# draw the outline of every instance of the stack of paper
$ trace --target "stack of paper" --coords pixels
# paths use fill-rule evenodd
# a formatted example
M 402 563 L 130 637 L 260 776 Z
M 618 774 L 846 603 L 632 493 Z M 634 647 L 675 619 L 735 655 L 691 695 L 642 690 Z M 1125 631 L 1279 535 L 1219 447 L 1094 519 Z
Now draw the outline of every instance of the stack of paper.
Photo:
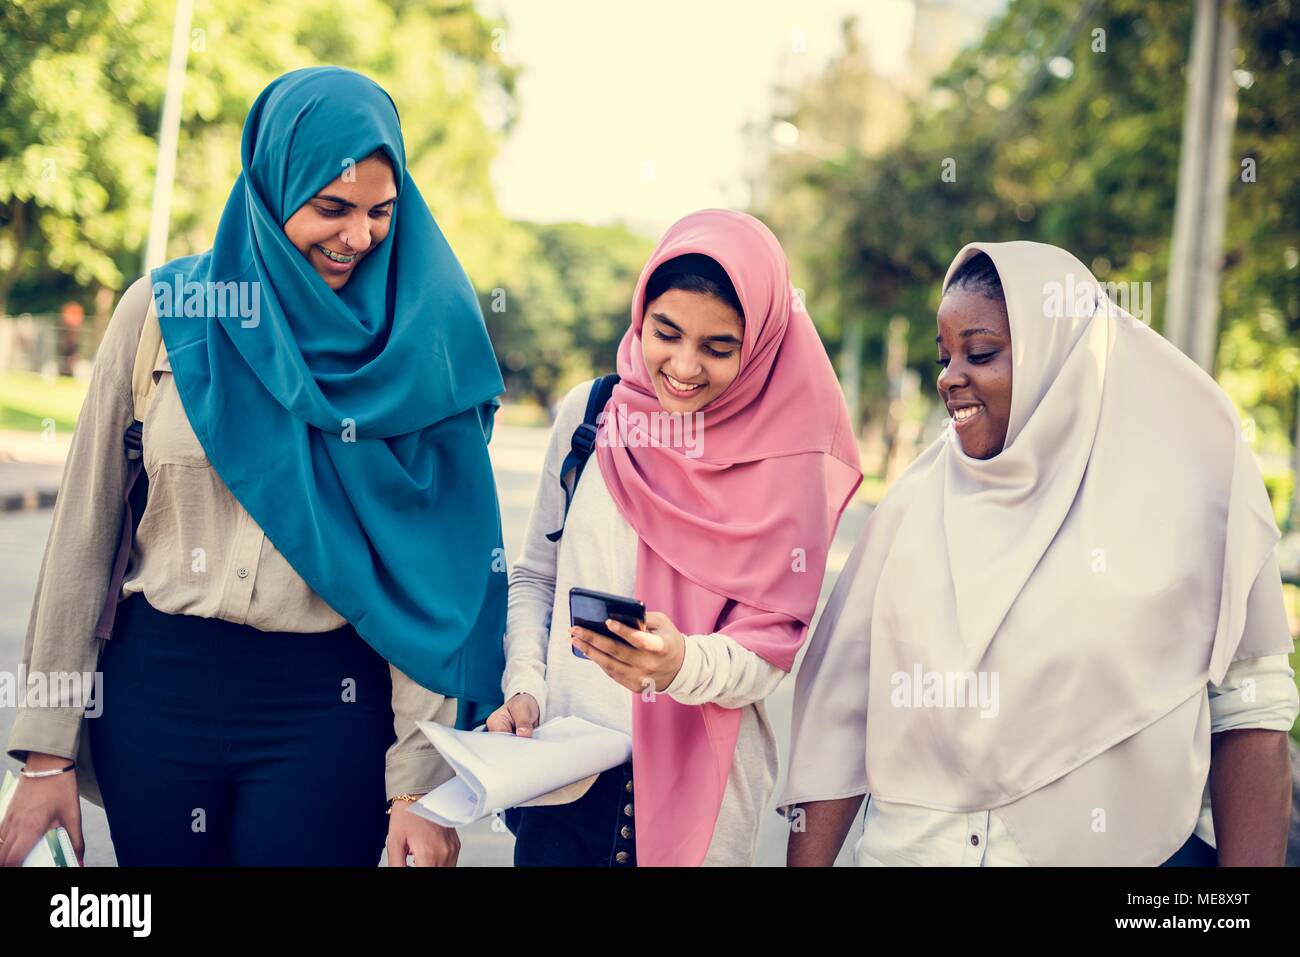
M 418 725 L 458 775 L 428 794 L 409 810 L 445 827 L 460 827 L 509 808 L 523 805 L 560 788 L 627 762 L 631 755 L 631 736 L 572 715 L 550 720 L 534 730 L 532 737 L 519 737 L 513 734 L 457 730 L 435 722 L 418 721 Z
M 59 827 L 48 832 L 33 848 L 23 863 L 23 867 L 74 867 L 79 866 L 70 838 L 65 828 Z M 6 769 L 3 782 L 0 786 L 0 820 L 2 820 L 18 784 L 18 778 Z

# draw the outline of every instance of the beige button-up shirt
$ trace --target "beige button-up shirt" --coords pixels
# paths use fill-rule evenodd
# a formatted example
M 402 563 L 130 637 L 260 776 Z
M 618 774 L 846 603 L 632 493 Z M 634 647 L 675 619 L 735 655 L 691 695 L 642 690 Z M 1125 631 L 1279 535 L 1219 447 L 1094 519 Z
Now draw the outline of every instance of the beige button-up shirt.
M 133 420 L 132 375 L 140 332 L 153 305 L 148 278 L 143 276 L 126 291 L 116 308 L 101 345 L 70 448 L 38 582 L 23 652 L 23 670 L 43 687 L 18 708 L 7 752 L 20 761 L 32 750 L 77 760 L 80 791 L 90 800 L 102 804 L 83 725 L 87 687 L 49 677 L 95 672 L 103 643 L 92 635 L 106 596 L 122 520 L 127 468 L 121 437 Z M 143 422 L 144 466 L 148 476 L 148 505 L 142 514 L 119 599 L 140 591 L 159 611 L 226 620 L 266 631 L 325 633 L 345 625 L 345 620 L 303 581 L 227 488 L 208 461 L 182 407 L 164 350 L 152 371 L 157 385 Z M 457 701 L 423 688 L 390 664 L 395 738 L 386 755 L 387 796 L 428 791 L 452 777 L 452 771 L 414 723 L 422 719 L 454 724 Z

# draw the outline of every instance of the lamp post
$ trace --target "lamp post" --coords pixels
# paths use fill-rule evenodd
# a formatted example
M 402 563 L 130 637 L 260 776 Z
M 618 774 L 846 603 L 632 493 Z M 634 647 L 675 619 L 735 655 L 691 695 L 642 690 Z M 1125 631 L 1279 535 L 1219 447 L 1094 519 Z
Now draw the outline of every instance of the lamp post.
M 174 175 L 179 134 L 180 114 L 189 45 L 193 6 L 193 0 L 177 0 L 169 67 L 159 134 L 159 145 L 149 231 L 144 262 L 145 272 L 165 263 L 168 237 Z
M 1213 374 L 1216 353 L 1223 237 L 1226 219 L 1228 184 L 1228 157 L 1237 110 L 1236 89 L 1232 73 L 1231 53 L 1237 37 L 1226 0 L 1197 0 L 1181 149 L 1170 268 L 1165 336 L 1209 373 Z

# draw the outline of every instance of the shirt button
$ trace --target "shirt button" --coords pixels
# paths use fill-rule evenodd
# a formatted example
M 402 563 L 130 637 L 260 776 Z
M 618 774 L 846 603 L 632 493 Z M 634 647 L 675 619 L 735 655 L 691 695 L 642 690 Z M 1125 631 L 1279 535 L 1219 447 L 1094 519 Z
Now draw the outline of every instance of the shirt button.
M 973 833 L 970 837 L 970 842 L 972 846 L 978 846 L 979 842 L 979 836 Z
M 618 851 L 615 856 L 616 863 L 622 864 L 627 863 L 630 857 L 627 851 Z
M 626 825 L 621 828 L 620 833 L 623 839 L 631 839 L 633 834 L 632 828 Z
M 237 576 L 241 579 L 246 579 L 249 573 L 247 568 L 242 566 L 237 569 Z
M 633 817 L 633 803 L 628 803 L 624 805 L 623 811 L 624 815 L 628 817 Z
M 631 780 L 630 780 L 625 783 L 625 791 L 630 794 L 633 790 L 633 784 Z

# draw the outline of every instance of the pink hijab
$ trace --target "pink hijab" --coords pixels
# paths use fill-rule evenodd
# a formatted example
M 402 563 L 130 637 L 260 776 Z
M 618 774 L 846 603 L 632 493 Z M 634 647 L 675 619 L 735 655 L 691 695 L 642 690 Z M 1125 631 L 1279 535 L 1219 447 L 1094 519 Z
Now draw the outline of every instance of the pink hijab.
M 639 536 L 636 593 L 649 610 L 663 611 L 685 635 L 721 632 L 788 672 L 804 639 L 820 593 L 828 550 L 843 510 L 861 481 L 858 452 L 839 385 L 815 327 L 791 285 L 786 258 L 775 236 L 756 218 L 729 210 L 706 210 L 687 215 L 668 230 L 642 271 L 634 296 L 631 326 L 620 344 L 616 368 L 621 378 L 607 406 L 597 456 L 604 480 L 620 512 Z M 678 448 L 637 440 L 629 425 L 662 411 L 642 356 L 641 335 L 647 281 L 662 263 L 693 252 L 712 257 L 728 274 L 743 306 L 745 321 L 738 376 L 703 412 L 703 454 L 693 458 Z M 710 845 L 734 753 L 741 712 L 714 705 L 688 706 L 663 695 L 636 695 L 633 706 L 633 759 L 636 787 L 638 864 L 651 866 L 700 865 Z M 608 432 L 616 419 L 627 432 L 617 441 Z

